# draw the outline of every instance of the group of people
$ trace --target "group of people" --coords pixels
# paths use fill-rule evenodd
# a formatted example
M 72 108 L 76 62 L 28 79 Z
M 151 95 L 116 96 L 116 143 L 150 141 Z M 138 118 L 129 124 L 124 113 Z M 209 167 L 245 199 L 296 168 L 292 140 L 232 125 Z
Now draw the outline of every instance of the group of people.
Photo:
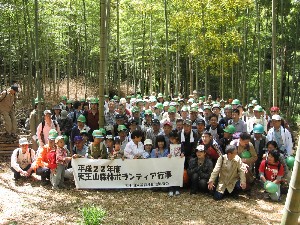
M 54 189 L 64 187 L 64 177 L 72 178 L 71 158 L 83 157 L 97 159 L 140 159 L 170 157 L 185 157 L 184 168 L 188 177 L 191 195 L 200 192 L 213 192 L 214 199 L 219 200 L 228 195 L 236 197 L 241 189 L 250 190 L 255 179 L 264 183 L 271 181 L 278 186 L 276 192 L 269 193 L 269 197 L 274 200 L 280 200 L 280 186 L 282 182 L 288 183 L 289 169 L 285 162 L 285 158 L 293 153 L 293 147 L 292 136 L 287 122 L 281 117 L 279 108 L 274 106 L 270 110 L 270 115 L 255 99 L 244 107 L 238 99 L 220 100 L 213 101 L 211 96 L 198 98 L 196 91 L 186 99 L 179 95 L 173 99 L 166 99 L 161 93 L 148 96 L 128 96 L 124 98 L 105 96 L 105 102 L 101 104 L 105 109 L 105 126 L 99 128 L 99 102 L 97 98 L 91 98 L 87 100 L 71 101 L 62 95 L 60 103 L 54 106 L 52 110 L 45 109 L 43 121 L 37 121 L 37 108 L 38 100 L 36 99 L 36 108 L 31 112 L 29 120 L 32 140 L 34 151 L 28 147 L 28 141 L 22 137 L 19 141 L 20 147 L 14 151 L 11 159 L 12 169 L 16 180 L 23 176 L 30 176 L 34 170 L 40 177 L 45 186 L 50 180 Z M 169 196 L 180 195 L 179 187 L 169 187 Z

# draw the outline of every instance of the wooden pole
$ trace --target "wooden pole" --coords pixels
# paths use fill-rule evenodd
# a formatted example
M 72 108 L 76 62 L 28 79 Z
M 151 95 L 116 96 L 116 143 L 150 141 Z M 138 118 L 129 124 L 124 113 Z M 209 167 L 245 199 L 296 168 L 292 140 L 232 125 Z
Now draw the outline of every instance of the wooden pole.
M 106 56 L 107 52 L 106 48 L 107 40 L 107 31 L 106 4 L 106 0 L 101 0 L 100 3 L 100 56 L 99 77 L 99 127 L 103 128 L 104 126 L 104 105 L 103 107 L 104 101 L 104 82 L 106 74 Z
M 292 175 L 291 180 L 289 185 L 289 189 L 286 200 L 282 218 L 281 223 L 281 225 L 299 224 L 298 223 L 298 219 L 300 215 L 300 203 L 299 205 L 300 199 L 300 135 L 299 137 L 298 146 L 295 159 Z

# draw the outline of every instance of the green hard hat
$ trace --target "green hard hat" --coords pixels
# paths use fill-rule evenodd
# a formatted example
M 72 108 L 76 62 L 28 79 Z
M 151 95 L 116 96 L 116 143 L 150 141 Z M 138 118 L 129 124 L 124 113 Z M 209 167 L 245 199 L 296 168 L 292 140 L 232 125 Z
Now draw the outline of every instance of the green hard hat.
M 170 106 L 168 109 L 168 113 L 176 113 L 176 108 L 174 106 Z
M 157 98 L 163 98 L 163 94 L 162 93 L 158 93 Z
M 198 112 L 198 107 L 192 107 L 191 109 L 190 107 L 190 112 Z
M 103 133 L 99 130 L 95 130 L 92 132 L 92 136 L 96 138 L 104 138 L 104 137 Z
M 133 112 L 131 113 L 139 112 L 140 112 L 140 111 L 139 107 L 135 106 L 134 106 L 131 111 Z
M 161 110 L 163 109 L 163 104 L 161 103 L 157 103 L 155 106 L 155 108 L 157 108 Z
M 99 102 L 98 98 L 91 98 L 90 101 L 91 104 L 98 104 Z
M 118 125 L 117 130 L 120 131 L 126 131 L 127 129 L 128 128 L 124 125 Z
M 68 101 L 67 99 L 67 104 L 73 104 L 73 100 L 69 99 Z
M 204 110 L 208 109 L 211 110 L 211 106 L 208 104 L 204 104 L 203 109 Z
M 289 169 L 292 169 L 294 165 L 295 157 L 293 156 L 288 156 L 286 159 L 286 163 Z
M 266 180 L 268 181 L 264 182 L 264 189 L 266 189 L 266 185 L 270 182 L 272 181 Z
M 103 128 L 99 128 L 99 131 L 102 132 L 103 135 L 106 135 L 106 130 Z
M 186 112 L 188 111 L 188 107 L 187 106 L 183 106 L 181 109 L 181 111 Z
M 86 101 L 83 97 L 82 99 L 81 97 L 80 102 L 85 102 Z
M 80 115 L 77 120 L 77 121 L 85 123 L 86 121 L 86 120 L 85 116 L 81 115 Z
M 228 133 L 233 134 L 236 132 L 236 128 L 232 125 L 228 125 L 224 130 L 224 132 Z
M 251 158 L 251 154 L 248 150 L 244 150 L 240 155 L 241 158 Z
M 49 134 L 48 139 L 51 140 L 56 140 L 54 139 L 58 136 L 58 132 L 54 129 L 51 129 L 49 132 Z
M 220 105 L 218 103 L 214 103 L 212 107 L 212 109 L 217 108 L 221 109 L 220 108 Z
M 148 115 L 152 115 L 152 111 L 149 109 L 145 110 L 145 113 L 143 114 Z
M 61 96 L 61 100 L 63 100 L 67 101 L 67 97 L 65 96 Z
M 240 101 L 238 99 L 234 99 L 231 104 L 234 105 L 240 105 Z
M 232 106 L 228 104 L 224 106 L 224 109 L 232 109 Z
M 260 124 L 256 124 L 253 129 L 253 133 L 259 134 L 263 134 L 264 132 L 264 127 Z
M 115 100 L 119 100 L 119 97 L 116 95 L 114 95 L 113 98 Z
M 263 112 L 263 108 L 259 105 L 256 105 L 253 110 L 256 111 Z
M 127 129 L 128 128 L 124 125 L 118 125 L 117 129 L 119 132 L 122 131 L 126 131 Z
M 265 186 L 266 191 L 269 193 L 273 194 L 277 192 L 278 190 L 278 185 L 272 182 L 267 182 L 267 184 Z
M 69 137 L 67 135 L 63 135 L 65 143 L 68 143 L 69 141 Z
M 194 98 L 189 98 L 188 102 L 190 103 L 194 103 L 195 99 L 194 101 Z

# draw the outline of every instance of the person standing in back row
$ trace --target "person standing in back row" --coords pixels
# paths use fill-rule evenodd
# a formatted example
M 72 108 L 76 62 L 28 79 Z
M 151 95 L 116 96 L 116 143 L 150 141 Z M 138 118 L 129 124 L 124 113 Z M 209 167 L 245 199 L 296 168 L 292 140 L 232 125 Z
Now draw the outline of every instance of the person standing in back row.
M 17 132 L 17 123 L 15 115 L 15 113 L 16 93 L 18 92 L 18 86 L 15 84 L 9 88 L 1 93 L 0 96 L 0 114 L 2 114 L 4 119 L 6 134 L 5 132 L 4 136 L 9 139 L 14 140 L 17 138 L 16 130 Z

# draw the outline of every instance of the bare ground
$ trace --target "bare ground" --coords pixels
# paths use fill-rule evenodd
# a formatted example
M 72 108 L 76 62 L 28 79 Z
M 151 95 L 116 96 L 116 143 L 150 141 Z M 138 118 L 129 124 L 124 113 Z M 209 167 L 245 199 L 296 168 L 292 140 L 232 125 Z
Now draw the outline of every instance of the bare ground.
M 0 224 L 78 224 L 81 219 L 80 209 L 88 204 L 93 204 L 104 209 L 107 213 L 103 224 L 208 224 L 222 224 L 226 225 L 235 224 L 243 225 L 250 224 L 280 224 L 283 209 L 286 196 L 284 194 L 281 202 L 271 202 L 263 198 L 263 190 L 257 186 L 254 187 L 250 194 L 241 194 L 239 199 L 226 198 L 221 201 L 214 201 L 210 195 L 206 194 L 190 195 L 188 189 L 183 189 L 180 196 L 169 198 L 166 192 L 153 192 L 148 189 L 115 191 L 116 190 L 77 190 L 71 181 L 66 181 L 67 189 L 56 191 L 52 190 L 50 186 L 42 187 L 38 175 L 28 179 L 22 179 L 16 182 L 12 179 L 13 175 L 8 166 L 9 163 L 1 161 L 0 168 L 0 196 L 1 200 L 0 207 Z

